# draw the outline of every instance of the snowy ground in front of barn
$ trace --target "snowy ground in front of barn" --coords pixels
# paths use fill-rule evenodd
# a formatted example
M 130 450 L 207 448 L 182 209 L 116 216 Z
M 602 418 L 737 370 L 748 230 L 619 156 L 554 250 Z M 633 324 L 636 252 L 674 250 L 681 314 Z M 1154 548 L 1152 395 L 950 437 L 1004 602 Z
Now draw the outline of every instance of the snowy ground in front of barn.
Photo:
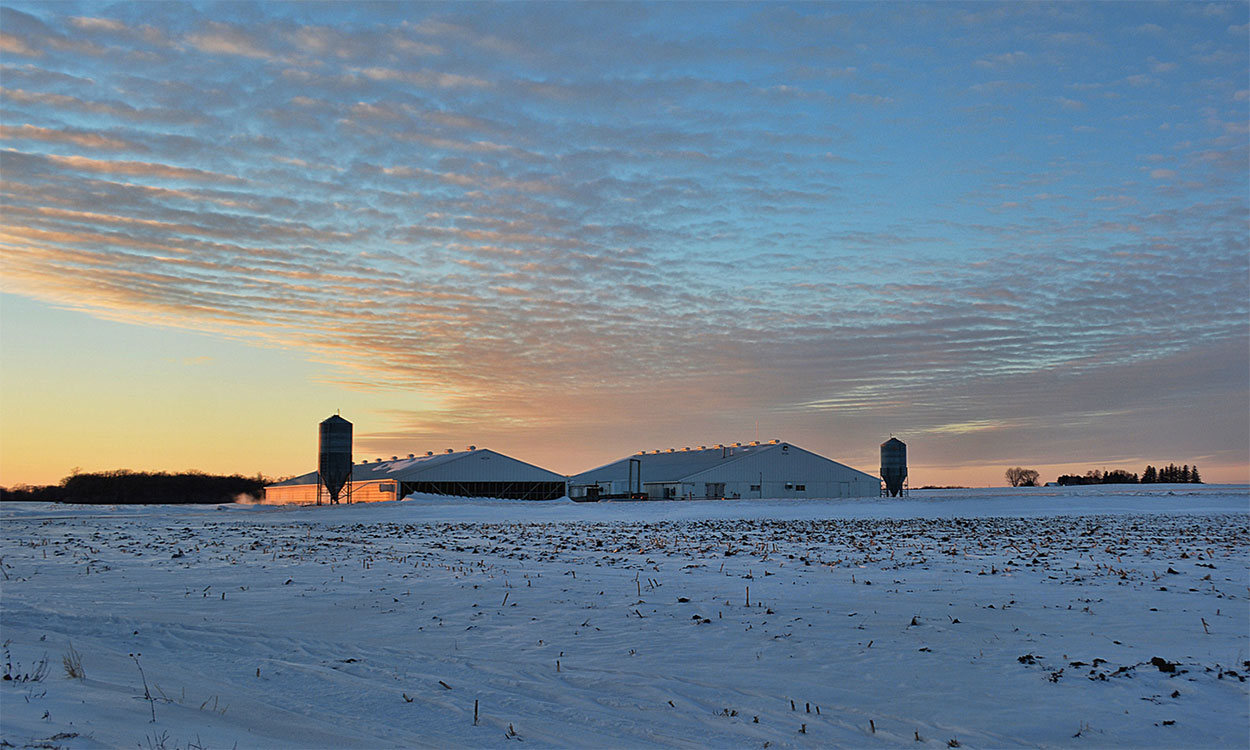
M 386 504 L 301 508 L 253 506 L 76 507 L 28 504 L 0 505 L 0 608 L 6 680 L 0 684 L 0 738 L 6 747 L 508 747 L 513 743 L 565 747 L 1245 747 L 1250 735 L 1250 495 L 1245 487 L 1152 487 L 914 492 L 908 499 L 573 504 L 421 498 Z M 72 649 L 80 655 L 84 679 L 67 678 L 63 662 Z

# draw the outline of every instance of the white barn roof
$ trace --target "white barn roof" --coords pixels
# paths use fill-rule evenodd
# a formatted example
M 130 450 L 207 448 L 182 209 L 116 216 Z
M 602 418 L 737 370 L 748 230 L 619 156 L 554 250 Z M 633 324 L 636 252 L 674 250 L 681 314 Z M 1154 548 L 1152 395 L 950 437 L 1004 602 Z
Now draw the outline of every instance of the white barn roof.
M 480 482 L 564 482 L 564 476 L 491 450 L 475 448 L 471 450 L 411 456 L 402 458 L 353 464 L 351 481 L 360 482 L 380 480 L 395 480 L 409 482 L 475 481 Z M 317 484 L 317 472 L 313 471 L 272 485 L 276 487 Z
M 731 468 L 741 468 L 741 462 L 755 463 L 759 459 L 772 458 L 792 452 L 814 459 L 842 475 L 858 476 L 860 481 L 879 482 L 877 477 L 852 468 L 784 442 L 774 441 L 769 443 L 736 445 L 696 449 L 641 453 L 571 476 L 568 481 L 571 486 L 596 484 L 600 482 L 629 480 L 630 460 L 639 460 L 643 483 L 673 483 L 709 480 Z

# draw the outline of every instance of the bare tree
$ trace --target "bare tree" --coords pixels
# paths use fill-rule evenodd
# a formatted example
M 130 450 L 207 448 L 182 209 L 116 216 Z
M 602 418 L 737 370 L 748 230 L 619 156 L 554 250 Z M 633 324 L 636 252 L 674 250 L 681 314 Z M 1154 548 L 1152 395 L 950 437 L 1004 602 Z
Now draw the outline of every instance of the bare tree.
M 1018 467 L 1013 467 L 1006 470 L 1005 475 L 1007 480 L 1012 487 L 1029 486 L 1036 486 L 1040 474 L 1035 470 Z

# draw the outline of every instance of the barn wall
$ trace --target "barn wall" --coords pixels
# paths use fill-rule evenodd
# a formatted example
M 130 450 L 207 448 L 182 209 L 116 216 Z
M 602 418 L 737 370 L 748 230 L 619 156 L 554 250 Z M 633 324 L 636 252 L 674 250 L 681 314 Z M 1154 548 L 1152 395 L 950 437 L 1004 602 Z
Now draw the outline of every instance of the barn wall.
M 271 486 L 265 488 L 265 504 L 316 504 L 318 497 L 318 486 L 314 484 Z M 383 481 L 352 482 L 351 502 L 372 502 L 396 500 L 397 481 Z M 328 502 L 328 494 L 323 491 L 321 498 L 323 503 Z M 388 492 L 381 491 L 384 486 L 389 486 L 393 489 Z
M 401 497 L 413 493 L 431 494 L 464 497 L 477 497 L 534 500 L 551 500 L 565 496 L 568 490 L 565 481 L 532 482 L 528 481 L 444 481 L 438 482 L 412 481 L 401 483 Z
M 740 498 L 807 498 L 814 499 L 868 497 L 877 497 L 880 493 L 880 482 L 853 478 L 845 482 L 813 481 L 804 479 L 798 475 L 788 481 L 770 481 L 728 482 L 724 483 L 724 497 L 733 499 Z M 707 482 L 696 484 L 694 490 L 696 498 L 707 494 Z M 752 489 L 757 486 L 761 489 Z
M 351 499 L 352 503 L 365 502 L 393 501 L 397 499 L 398 482 L 392 480 L 388 481 L 352 482 L 352 494 Z M 389 491 L 382 491 L 389 487 Z
M 748 456 L 740 460 L 688 477 L 687 482 L 693 481 L 695 487 L 686 489 L 696 497 L 706 497 L 706 483 L 724 483 L 726 497 L 759 498 L 811 498 L 874 497 L 880 495 L 880 481 L 875 477 L 797 447 L 784 444 L 778 448 Z M 754 485 L 760 486 L 761 490 L 751 490 Z
M 317 484 L 308 485 L 300 485 L 269 486 L 265 488 L 265 504 L 310 504 L 316 502 L 317 492 Z

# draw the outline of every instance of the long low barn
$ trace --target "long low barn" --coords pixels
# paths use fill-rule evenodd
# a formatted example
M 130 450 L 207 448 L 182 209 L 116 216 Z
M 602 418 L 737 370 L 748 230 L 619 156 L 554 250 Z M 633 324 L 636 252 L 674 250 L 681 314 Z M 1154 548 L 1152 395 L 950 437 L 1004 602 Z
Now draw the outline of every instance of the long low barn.
M 774 440 L 768 443 L 739 444 L 645 452 L 569 477 L 569 497 L 575 500 L 634 497 L 643 499 L 766 498 L 813 498 L 874 497 L 880 495 L 881 482 L 879 478 L 790 444 Z
M 536 500 L 548 500 L 563 497 L 566 493 L 566 477 L 490 450 L 471 446 L 468 450 L 420 455 L 409 454 L 406 458 L 394 457 L 390 460 L 365 461 L 352 466 L 351 502 L 371 502 L 400 499 L 414 493 L 456 496 Z M 315 471 L 265 487 L 266 502 L 279 504 L 298 503 L 311 504 L 319 501 L 318 478 Z M 323 490 L 319 499 L 324 503 L 328 498 Z

